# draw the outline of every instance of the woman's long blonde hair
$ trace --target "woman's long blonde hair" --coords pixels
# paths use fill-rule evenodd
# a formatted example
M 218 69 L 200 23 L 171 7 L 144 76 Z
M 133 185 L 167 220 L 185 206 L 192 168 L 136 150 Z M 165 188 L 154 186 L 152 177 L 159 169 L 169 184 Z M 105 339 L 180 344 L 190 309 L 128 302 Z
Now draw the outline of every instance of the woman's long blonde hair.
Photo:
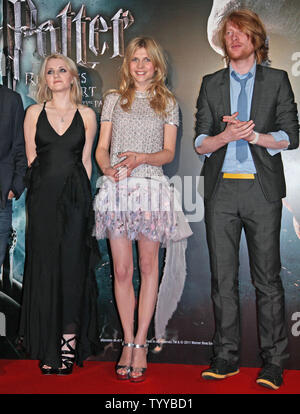
M 175 100 L 174 96 L 165 85 L 167 70 L 166 62 L 162 51 L 159 45 L 151 37 L 137 37 L 130 41 L 126 49 L 124 59 L 120 71 L 120 86 L 118 92 L 121 96 L 120 104 L 123 110 L 127 111 L 131 109 L 135 94 L 135 84 L 130 72 L 129 66 L 132 57 L 138 48 L 145 48 L 150 59 L 156 69 L 148 89 L 150 102 L 150 105 L 157 114 L 162 115 L 166 115 L 167 106 L 170 100 L 175 104 Z
M 42 103 L 52 100 L 52 92 L 47 85 L 46 80 L 46 68 L 47 64 L 50 59 L 62 59 L 73 77 L 73 81 L 71 85 L 70 96 L 72 102 L 77 105 L 82 103 L 82 92 L 77 68 L 75 63 L 69 58 L 61 54 L 51 54 L 45 58 L 41 66 L 38 79 L 38 85 L 36 95 L 36 99 L 38 103 Z

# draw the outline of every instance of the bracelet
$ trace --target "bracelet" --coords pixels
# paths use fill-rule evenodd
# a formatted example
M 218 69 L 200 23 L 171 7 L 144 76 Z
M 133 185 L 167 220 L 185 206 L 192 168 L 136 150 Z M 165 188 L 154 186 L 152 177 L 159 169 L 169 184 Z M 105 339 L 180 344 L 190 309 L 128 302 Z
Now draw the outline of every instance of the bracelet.
M 252 132 L 255 134 L 255 138 L 251 141 L 247 141 L 250 143 L 248 144 L 253 144 L 253 145 L 257 143 L 259 139 L 259 133 L 254 131 Z

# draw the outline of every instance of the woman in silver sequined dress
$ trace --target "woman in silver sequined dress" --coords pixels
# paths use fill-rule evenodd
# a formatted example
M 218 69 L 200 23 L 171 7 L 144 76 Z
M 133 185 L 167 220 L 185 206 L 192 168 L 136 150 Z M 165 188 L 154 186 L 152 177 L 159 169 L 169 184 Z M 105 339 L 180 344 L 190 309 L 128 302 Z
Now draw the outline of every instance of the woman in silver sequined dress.
M 97 239 L 109 238 L 113 259 L 115 296 L 124 334 L 123 348 L 121 357 L 116 367 L 117 378 L 138 382 L 144 380 L 147 364 L 147 332 L 156 306 L 155 324 L 156 338 L 162 340 L 165 334 L 166 325 L 176 308 L 182 292 L 185 278 L 185 258 L 186 240 L 191 234 L 190 228 L 182 212 L 178 199 L 178 195 L 163 174 L 162 165 L 171 162 L 174 157 L 179 116 L 178 105 L 173 95 L 165 86 L 166 66 L 162 52 L 153 39 L 140 37 L 132 40 L 127 47 L 123 64 L 121 68 L 121 83 L 119 89 L 106 95 L 101 116 L 101 128 L 99 142 L 96 152 L 96 159 L 104 175 L 99 180 L 99 191 L 95 199 L 94 206 L 96 220 L 95 233 Z M 133 273 L 132 240 L 137 240 L 138 245 L 141 280 L 138 307 L 138 328 L 134 335 L 135 294 L 132 281 Z M 167 249 L 164 273 L 158 294 L 158 256 L 160 243 Z

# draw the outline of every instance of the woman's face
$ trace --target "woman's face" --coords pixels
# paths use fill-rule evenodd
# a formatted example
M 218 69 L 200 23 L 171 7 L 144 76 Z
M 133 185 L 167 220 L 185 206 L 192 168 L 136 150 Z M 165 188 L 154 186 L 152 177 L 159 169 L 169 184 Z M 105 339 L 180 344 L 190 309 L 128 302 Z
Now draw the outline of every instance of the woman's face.
M 149 86 L 156 70 L 145 48 L 138 48 L 132 56 L 129 65 L 129 70 L 131 75 L 133 79 L 137 90 L 143 91 L 147 89 Z
M 66 64 L 63 59 L 57 58 L 50 58 L 46 65 L 45 72 L 45 77 L 47 85 L 52 92 L 58 92 L 66 90 L 70 90 L 71 84 L 73 80 L 73 77 L 70 70 Z

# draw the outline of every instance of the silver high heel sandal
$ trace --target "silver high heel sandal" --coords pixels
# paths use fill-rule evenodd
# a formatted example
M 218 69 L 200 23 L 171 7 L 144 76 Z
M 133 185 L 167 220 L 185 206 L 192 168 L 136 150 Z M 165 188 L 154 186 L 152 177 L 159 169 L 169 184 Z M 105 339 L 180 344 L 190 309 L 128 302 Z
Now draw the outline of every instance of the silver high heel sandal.
M 129 379 L 130 371 L 130 365 L 123 365 L 117 364 L 115 368 L 116 375 L 118 380 L 125 380 Z M 134 344 L 132 343 L 127 343 L 123 341 L 122 344 L 123 347 L 134 347 Z M 119 371 L 124 369 L 124 373 L 120 373 Z
M 146 378 L 146 372 L 147 368 L 145 367 L 135 367 L 131 366 L 130 369 L 129 378 L 131 382 L 135 382 L 135 383 L 144 381 Z M 148 352 L 148 345 L 147 343 L 142 345 L 137 344 L 133 344 L 133 347 L 137 349 L 141 348 L 145 348 L 146 350 L 146 356 Z

